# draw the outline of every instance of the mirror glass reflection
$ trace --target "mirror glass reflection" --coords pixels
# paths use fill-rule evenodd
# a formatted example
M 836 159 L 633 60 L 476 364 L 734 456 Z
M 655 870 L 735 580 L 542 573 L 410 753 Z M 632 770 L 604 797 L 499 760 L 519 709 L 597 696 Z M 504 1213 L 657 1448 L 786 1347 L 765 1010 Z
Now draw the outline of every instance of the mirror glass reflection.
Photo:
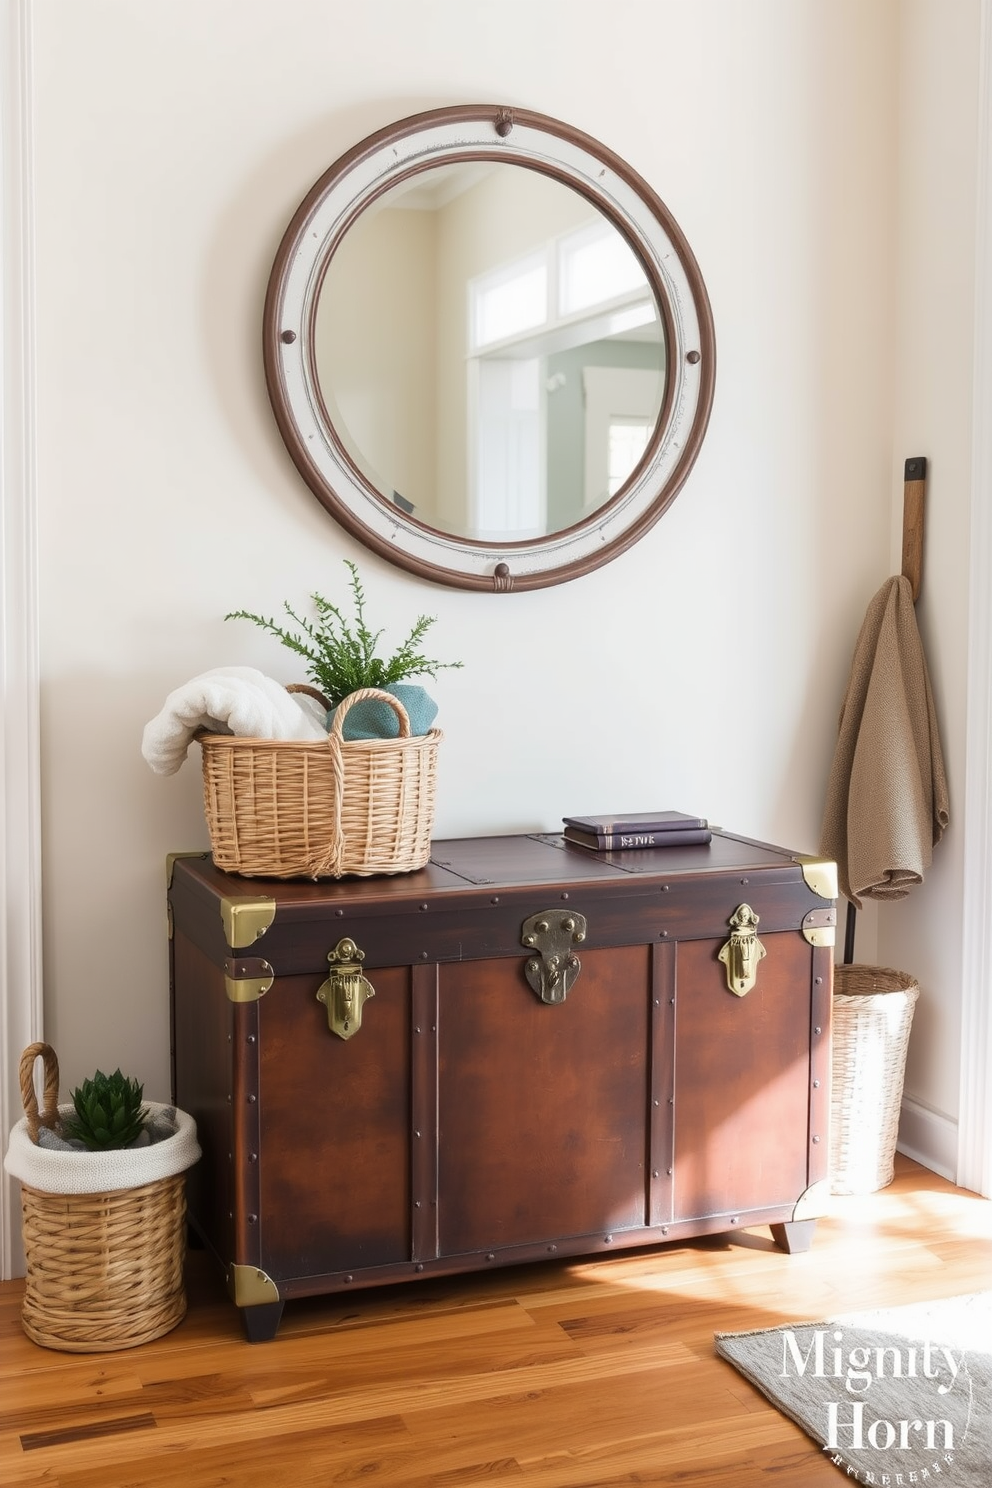
M 661 316 L 639 260 L 621 233 L 582 194 L 536 170 L 514 163 L 482 161 L 440 165 L 413 176 L 384 193 L 357 217 L 340 239 L 328 263 L 314 317 L 313 366 L 327 417 L 352 462 L 378 494 L 426 526 L 462 539 L 504 543 L 531 539 L 573 527 L 603 507 L 636 469 L 655 429 L 666 391 L 666 348 Z

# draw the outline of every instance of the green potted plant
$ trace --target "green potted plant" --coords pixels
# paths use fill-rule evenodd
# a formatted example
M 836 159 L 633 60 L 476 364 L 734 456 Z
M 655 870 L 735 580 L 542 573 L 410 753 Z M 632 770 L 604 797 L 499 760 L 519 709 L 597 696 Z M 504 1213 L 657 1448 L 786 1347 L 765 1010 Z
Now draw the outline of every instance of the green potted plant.
M 119 1068 L 108 1076 L 98 1069 L 93 1076 L 85 1079 L 72 1093 L 73 1111 L 62 1116 L 60 1123 L 62 1140 L 69 1146 L 77 1145 L 89 1151 L 106 1151 L 126 1148 L 149 1136 L 150 1111 L 143 1103 L 143 1087 L 136 1079 L 123 1075 Z
M 117 1069 L 109 1076 L 99 1070 L 73 1091 L 71 1103 L 58 1105 L 59 1065 L 51 1045 L 36 1042 L 22 1053 L 19 1074 L 25 1115 L 12 1130 L 3 1166 L 21 1182 L 23 1233 L 27 1269 L 21 1321 L 27 1336 L 42 1346 L 70 1352 L 95 1352 L 134 1346 L 165 1334 L 183 1318 L 186 1308 L 183 1267 L 186 1245 L 185 1173 L 201 1157 L 193 1118 L 173 1107 L 143 1099 L 143 1086 Z M 33 1072 L 40 1057 L 44 1068 L 43 1108 L 39 1111 Z
M 421 685 L 410 685 L 408 679 L 419 676 L 435 677 L 440 670 L 462 667 L 463 662 L 443 662 L 423 655 L 420 644 L 437 617 L 419 614 L 408 635 L 390 656 L 380 656 L 377 649 L 384 630 L 371 630 L 365 619 L 365 596 L 356 564 L 346 558 L 355 619 L 349 620 L 337 605 L 317 592 L 310 596 L 317 618 L 302 617 L 285 601 L 284 610 L 299 629 L 291 630 L 271 618 L 246 610 L 231 611 L 224 619 L 247 619 L 271 634 L 306 662 L 307 677 L 328 700 L 333 718 L 333 709 L 352 693 L 369 687 L 386 692 L 397 698 L 407 710 L 413 735 L 425 735 L 437 713 L 436 705 Z M 397 736 L 399 726 L 394 710 L 382 703 L 367 699 L 348 711 L 344 726 L 344 737 L 353 739 Z

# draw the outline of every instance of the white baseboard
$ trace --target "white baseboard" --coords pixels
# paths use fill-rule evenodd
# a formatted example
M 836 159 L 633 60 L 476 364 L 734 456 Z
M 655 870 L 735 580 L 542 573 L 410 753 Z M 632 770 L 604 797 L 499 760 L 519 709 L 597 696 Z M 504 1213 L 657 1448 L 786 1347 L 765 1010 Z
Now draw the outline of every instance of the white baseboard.
M 957 1181 L 958 1123 L 954 1119 L 933 1110 L 909 1097 L 904 1097 L 901 1106 L 897 1150 L 941 1176 L 953 1182 Z

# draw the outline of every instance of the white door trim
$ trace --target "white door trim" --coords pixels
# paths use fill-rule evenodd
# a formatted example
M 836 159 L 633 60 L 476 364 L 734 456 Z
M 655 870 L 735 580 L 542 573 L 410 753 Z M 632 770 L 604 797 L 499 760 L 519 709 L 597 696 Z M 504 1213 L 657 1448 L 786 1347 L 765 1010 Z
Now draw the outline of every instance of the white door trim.
M 963 878 L 964 882 L 961 1017 L 961 1059 L 957 1183 L 992 1196 L 992 897 L 992 587 L 987 576 L 992 555 L 992 343 L 992 104 L 988 95 L 992 80 L 992 0 L 982 0 L 976 207 L 975 322 L 970 556 L 970 595 Z
M 4 703 L 0 720 L 0 782 L 5 825 L 0 845 L 0 1143 L 6 1152 L 9 1128 L 23 1113 L 16 1068 L 21 1049 L 40 1036 L 42 1026 L 39 693 L 34 368 L 34 285 L 31 22 L 33 0 L 6 0 L 0 12 L 0 261 L 2 285 L 0 308 L 0 678 Z M 0 1274 L 5 1279 L 23 1272 L 19 1192 L 4 1173 L 0 1185 Z

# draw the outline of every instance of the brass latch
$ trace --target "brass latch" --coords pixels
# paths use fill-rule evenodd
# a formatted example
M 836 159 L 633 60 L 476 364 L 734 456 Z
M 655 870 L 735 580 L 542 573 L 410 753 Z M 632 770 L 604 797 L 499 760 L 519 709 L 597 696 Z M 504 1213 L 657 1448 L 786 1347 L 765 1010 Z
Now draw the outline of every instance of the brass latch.
M 760 918 L 748 904 L 741 904 L 728 922 L 732 928 L 732 934 L 719 953 L 719 960 L 725 964 L 728 988 L 737 996 L 744 996 L 755 985 L 758 963 L 766 954 L 766 950 L 757 937 L 756 928 Z
M 581 964 L 572 947 L 584 941 L 586 934 L 586 918 L 577 912 L 553 910 L 534 915 L 523 923 L 520 942 L 540 954 L 528 958 L 525 967 L 526 980 L 544 1003 L 561 1004 L 580 973 Z
M 349 938 L 343 938 L 327 956 L 332 972 L 316 993 L 316 998 L 326 1005 L 329 1030 L 347 1041 L 361 1028 L 363 1004 L 375 995 L 374 988 L 360 970 L 365 953 Z

